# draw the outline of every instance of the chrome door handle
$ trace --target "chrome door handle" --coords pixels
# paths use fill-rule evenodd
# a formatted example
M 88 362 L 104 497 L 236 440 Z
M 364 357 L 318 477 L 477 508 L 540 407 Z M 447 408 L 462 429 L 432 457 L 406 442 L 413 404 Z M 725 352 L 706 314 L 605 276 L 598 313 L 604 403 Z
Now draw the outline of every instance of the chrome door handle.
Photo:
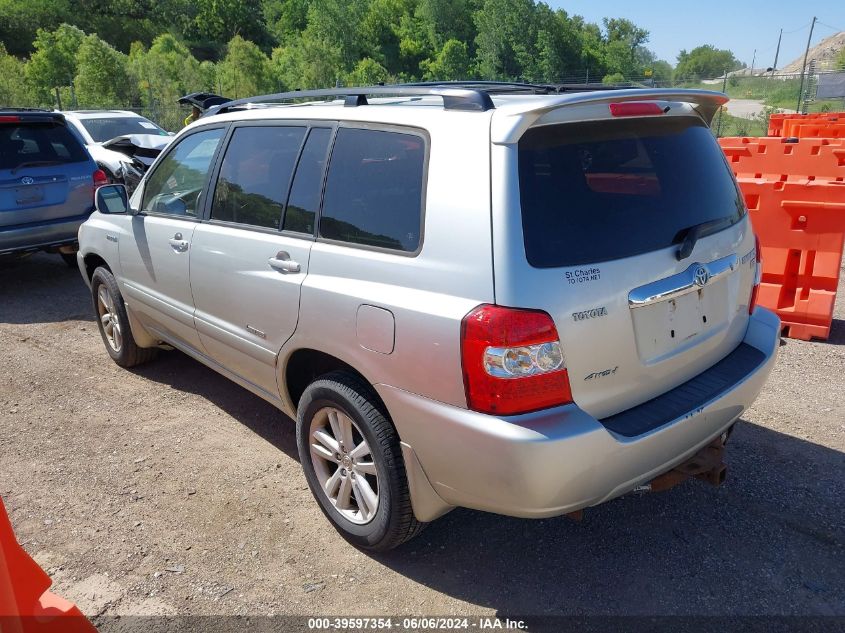
M 301 267 L 299 263 L 290 259 L 290 255 L 285 251 L 279 251 L 275 257 L 269 259 L 268 263 L 271 268 L 283 273 L 300 273 Z
M 179 252 L 187 252 L 189 244 L 187 240 L 182 240 L 182 233 L 176 233 L 173 238 L 169 239 L 169 242 L 174 251 Z

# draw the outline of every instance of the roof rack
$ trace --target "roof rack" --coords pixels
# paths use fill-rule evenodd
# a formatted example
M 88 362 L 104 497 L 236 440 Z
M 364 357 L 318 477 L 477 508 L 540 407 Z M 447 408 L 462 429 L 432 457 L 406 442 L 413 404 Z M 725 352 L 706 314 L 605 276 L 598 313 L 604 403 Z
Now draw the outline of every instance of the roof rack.
M 646 87 L 638 84 L 622 85 L 610 85 L 599 83 L 545 83 L 539 84 L 535 83 L 475 80 L 466 81 L 428 82 L 411 83 L 402 85 L 428 87 L 457 87 L 484 91 L 490 94 L 537 94 L 542 95 L 575 92 L 585 92 L 630 89 Z
M 443 100 L 444 108 L 448 110 L 471 111 L 485 111 L 495 108 L 492 100 L 486 90 L 449 86 L 441 84 L 425 85 L 404 84 L 402 85 L 383 85 L 363 87 L 342 87 L 312 90 L 301 90 L 243 98 L 210 108 L 205 115 L 217 114 L 256 104 L 269 104 L 306 98 L 339 97 L 344 98 L 344 106 L 351 107 L 368 105 L 367 96 L 440 96 Z

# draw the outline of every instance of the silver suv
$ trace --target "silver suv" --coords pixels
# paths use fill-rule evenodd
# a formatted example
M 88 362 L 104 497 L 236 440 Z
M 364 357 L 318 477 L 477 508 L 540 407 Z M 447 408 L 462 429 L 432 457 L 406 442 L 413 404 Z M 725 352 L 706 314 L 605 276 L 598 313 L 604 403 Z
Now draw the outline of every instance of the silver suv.
M 525 518 L 570 514 L 638 489 L 661 489 L 694 474 L 717 483 L 723 479 L 722 450 L 733 424 L 758 395 L 773 365 L 779 341 L 779 320 L 755 303 L 760 256 L 742 197 L 707 123 L 727 97 L 708 91 L 658 90 L 579 91 L 565 86 L 465 84 L 369 87 L 268 95 L 228 103 L 183 130 L 158 159 L 130 200 L 119 184 L 99 188 L 97 210 L 80 230 L 79 267 L 90 287 L 108 354 L 126 368 L 151 359 L 160 348 L 178 348 L 295 417 L 300 458 L 308 483 L 322 511 L 346 539 L 363 548 L 381 550 L 397 546 L 456 505 Z

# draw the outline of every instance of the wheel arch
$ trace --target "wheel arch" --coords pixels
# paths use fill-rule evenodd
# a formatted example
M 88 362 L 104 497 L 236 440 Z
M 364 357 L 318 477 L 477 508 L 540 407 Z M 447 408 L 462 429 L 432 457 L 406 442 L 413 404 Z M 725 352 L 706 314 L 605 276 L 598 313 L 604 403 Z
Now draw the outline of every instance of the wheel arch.
M 330 353 L 309 347 L 302 347 L 291 352 L 286 358 L 281 371 L 280 386 L 286 399 L 295 415 L 301 396 L 310 383 L 320 376 L 333 371 L 344 371 L 353 375 L 366 384 L 373 387 L 373 382 L 351 364 Z M 383 402 L 376 392 L 375 388 L 372 388 L 372 394 L 389 419 L 389 414 Z

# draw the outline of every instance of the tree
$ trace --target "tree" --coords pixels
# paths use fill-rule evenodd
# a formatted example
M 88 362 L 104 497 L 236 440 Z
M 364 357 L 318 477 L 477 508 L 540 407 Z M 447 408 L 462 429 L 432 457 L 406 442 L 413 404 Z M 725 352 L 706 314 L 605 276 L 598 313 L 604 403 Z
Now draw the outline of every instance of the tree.
M 532 78 L 539 81 L 563 81 L 567 76 L 577 72 L 581 65 L 580 60 L 580 44 L 577 31 L 573 22 L 563 10 L 553 11 L 545 4 L 541 3 L 537 5 L 537 20 L 538 24 L 535 63 L 533 67 Z
M 32 96 L 24 78 L 24 62 L 9 54 L 1 41 L 0 43 L 0 105 L 17 106 L 28 106 L 33 104 Z
M 424 60 L 421 64 L 424 81 L 449 81 L 470 79 L 472 74 L 470 69 L 471 63 L 467 45 L 463 42 L 453 39 L 447 40 L 434 60 Z
M 839 51 L 835 64 L 838 70 L 845 70 L 845 47 Z
M 718 77 L 729 71 L 738 69 L 741 65 L 730 50 L 718 49 L 711 45 L 701 45 L 688 52 L 683 49 L 678 56 L 678 63 L 675 70 L 675 78 L 680 80 L 687 81 Z
M 485 0 L 482 9 L 475 14 L 475 22 L 478 32 L 475 40 L 477 48 L 477 61 L 479 73 L 483 79 L 512 80 L 523 78 L 527 72 L 531 72 L 534 61 L 534 46 L 537 31 L 535 22 L 536 6 L 533 0 Z
M 272 53 L 271 66 L 272 75 L 283 90 L 308 89 L 332 87 L 339 81 L 344 73 L 341 52 L 339 47 L 315 37 L 307 32 L 296 38 L 288 46 L 275 48 Z
M 273 84 L 270 73 L 268 57 L 253 43 L 246 40 L 239 35 L 235 35 L 228 43 L 226 56 L 217 66 L 217 78 L 224 95 L 233 98 L 238 98 L 267 93 L 273 89 Z
M 28 0 L 24 2 L 20 0 L 0 0 L 0 41 L 5 45 L 4 50 L 11 55 L 24 56 L 34 51 L 34 41 L 38 30 L 52 31 L 69 19 L 70 9 L 68 0 Z
M 307 19 L 309 0 L 264 0 L 262 10 L 267 29 L 276 42 L 284 44 L 298 36 L 307 26 Z
M 128 57 L 121 53 L 99 38 L 95 33 L 84 38 L 77 53 L 77 73 L 75 79 L 77 100 L 86 107 L 112 107 L 125 104 L 129 101 L 130 87 L 130 79 L 127 69 Z
M 642 46 L 649 39 L 649 32 L 636 26 L 632 21 L 625 19 L 610 19 L 605 18 L 604 23 L 606 34 L 605 57 L 606 70 L 613 74 L 621 74 L 628 78 L 639 78 L 643 73 L 645 64 L 653 55 Z
M 213 66 L 208 63 L 204 66 L 193 56 L 187 46 L 170 33 L 157 36 L 148 52 L 139 41 L 133 44 L 129 57 L 129 69 L 143 103 L 148 107 L 155 107 L 159 104 L 173 105 L 179 98 L 187 93 L 214 89 L 214 79 Z
M 386 83 L 389 78 L 388 71 L 381 64 L 370 58 L 363 58 L 356 66 L 353 70 L 347 77 L 347 84 L 354 86 L 361 86 L 374 85 L 381 82 Z
M 66 24 L 62 24 L 53 31 L 39 29 L 33 44 L 35 51 L 25 67 L 25 77 L 32 87 L 39 103 L 52 103 L 52 92 L 54 88 L 71 84 L 77 71 L 77 54 L 85 38 L 85 33 L 76 27 Z

